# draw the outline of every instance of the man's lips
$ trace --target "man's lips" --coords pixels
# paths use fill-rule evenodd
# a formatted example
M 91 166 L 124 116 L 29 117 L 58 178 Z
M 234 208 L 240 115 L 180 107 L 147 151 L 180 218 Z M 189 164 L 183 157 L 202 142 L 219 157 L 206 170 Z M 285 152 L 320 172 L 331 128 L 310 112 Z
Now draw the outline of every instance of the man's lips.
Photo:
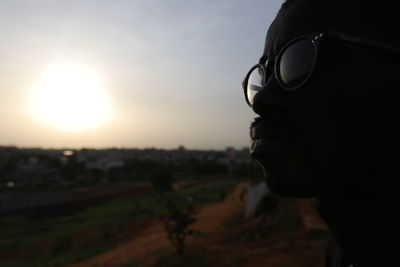
M 278 121 L 274 120 L 275 121 L 263 119 L 260 117 L 255 119 L 255 121 L 251 124 L 250 131 L 250 136 L 252 140 L 255 140 L 265 138 L 283 139 L 288 140 L 294 140 L 294 131 L 288 127 L 288 123 L 287 119 Z

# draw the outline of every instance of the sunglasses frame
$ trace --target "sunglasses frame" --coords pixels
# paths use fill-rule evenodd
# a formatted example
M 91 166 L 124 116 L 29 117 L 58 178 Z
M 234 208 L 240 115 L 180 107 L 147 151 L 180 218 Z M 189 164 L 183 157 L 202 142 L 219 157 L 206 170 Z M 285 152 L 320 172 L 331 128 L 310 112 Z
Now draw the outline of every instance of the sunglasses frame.
M 347 33 L 336 31 L 326 31 L 322 32 L 318 32 L 299 36 L 292 39 L 285 44 L 279 51 L 275 59 L 265 61 L 265 63 L 259 63 L 250 68 L 243 81 L 242 86 L 247 104 L 252 108 L 252 104 L 248 98 L 247 91 L 248 80 L 253 70 L 260 67 L 264 73 L 262 80 L 262 86 L 263 88 L 269 78 L 274 77 L 281 88 L 287 91 L 294 91 L 302 87 L 310 78 L 314 70 L 318 56 L 318 45 L 325 39 L 330 39 L 342 41 L 348 43 L 366 47 L 379 49 L 400 54 L 400 47 L 393 46 L 386 44 L 361 38 Z M 308 40 L 313 44 L 314 50 L 314 58 L 310 72 L 302 82 L 293 87 L 289 87 L 283 83 L 283 82 L 280 78 L 278 66 L 279 61 L 286 49 L 296 42 L 303 39 Z M 267 64 L 274 64 L 274 68 L 273 74 L 269 76 L 265 75 L 267 72 Z

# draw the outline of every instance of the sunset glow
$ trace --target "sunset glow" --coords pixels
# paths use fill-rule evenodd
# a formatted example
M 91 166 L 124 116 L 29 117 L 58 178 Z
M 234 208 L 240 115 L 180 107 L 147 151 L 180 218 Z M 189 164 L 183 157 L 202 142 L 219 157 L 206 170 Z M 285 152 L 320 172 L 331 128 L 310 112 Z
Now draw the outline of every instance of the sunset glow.
M 109 97 L 99 76 L 92 70 L 82 65 L 74 64 L 56 64 L 48 67 L 41 76 L 38 83 L 33 89 L 31 99 L 31 110 L 36 119 L 51 126 L 64 130 L 73 131 L 80 131 L 98 127 L 102 125 L 109 119 L 111 114 Z
M 254 119 L 254 112 L 245 105 L 240 82 L 250 66 L 257 62 L 264 45 L 266 28 L 272 21 L 281 5 L 281 1 L 255 1 L 252 5 L 244 1 L 184 1 L 140 0 L 136 1 L 28 0 L 0 1 L 1 40 L 0 45 L 0 123 L 1 127 L 0 146 L 56 148 L 68 149 L 86 147 L 148 147 L 175 148 L 181 145 L 198 149 L 224 149 L 229 146 L 240 147 L 249 146 L 248 124 Z

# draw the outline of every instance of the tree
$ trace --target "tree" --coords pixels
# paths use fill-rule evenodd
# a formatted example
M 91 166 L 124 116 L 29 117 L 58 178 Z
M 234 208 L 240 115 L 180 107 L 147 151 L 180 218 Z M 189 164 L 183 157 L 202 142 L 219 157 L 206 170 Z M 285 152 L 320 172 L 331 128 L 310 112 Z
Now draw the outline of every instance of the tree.
M 172 183 L 174 179 L 174 173 L 171 168 L 167 166 L 159 165 L 160 166 L 155 166 L 153 170 L 150 173 L 150 177 L 153 188 L 156 192 L 160 192 L 161 193 L 165 192 L 172 191 Z
M 167 232 L 169 239 L 174 246 L 178 254 L 183 254 L 184 250 L 185 239 L 189 235 L 197 234 L 200 232 L 192 229 L 187 228 L 196 221 L 194 216 L 195 212 L 194 206 L 190 203 L 183 207 L 180 207 L 175 201 L 168 199 L 166 201 L 166 205 L 167 213 L 160 216 L 160 220 L 163 222 L 165 231 Z

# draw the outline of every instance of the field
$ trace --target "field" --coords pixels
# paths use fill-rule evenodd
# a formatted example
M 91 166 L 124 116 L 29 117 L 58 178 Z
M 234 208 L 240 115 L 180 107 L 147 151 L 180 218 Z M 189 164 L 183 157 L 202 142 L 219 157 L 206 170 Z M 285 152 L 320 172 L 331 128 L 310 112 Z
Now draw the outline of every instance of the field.
M 170 193 L 160 194 L 148 194 L 141 196 L 129 196 L 125 194 L 120 198 L 103 203 L 97 206 L 87 206 L 75 213 L 64 216 L 45 218 L 32 216 L 31 218 L 11 216 L 0 220 L 0 260 L 1 266 L 64 266 L 77 261 L 82 260 L 111 249 L 132 238 L 150 221 L 165 211 L 165 200 L 172 199 L 181 203 L 185 202 L 187 196 L 193 197 L 195 206 L 200 206 L 220 200 L 222 191 L 228 192 L 239 182 L 236 180 L 222 180 L 180 189 Z
M 197 220 L 191 227 L 200 231 L 200 235 L 191 236 L 187 238 L 184 254 L 177 254 L 167 237 L 162 226 L 154 222 L 149 222 L 145 228 L 129 241 L 121 244 L 105 252 L 85 260 L 77 262 L 69 267 L 115 267 L 142 266 L 147 267 L 154 266 L 189 267 L 245 266 L 298 267 L 322 267 L 325 243 L 329 233 L 328 229 L 318 228 L 318 232 L 309 231 L 317 228 L 307 228 L 305 222 L 311 219 L 316 219 L 315 214 L 310 213 L 310 201 L 305 199 L 298 200 L 281 198 L 273 196 L 267 201 L 266 209 L 254 218 L 243 220 L 243 203 L 240 196 L 245 183 L 241 183 L 236 186 L 234 191 L 222 201 L 206 205 L 201 208 L 196 216 Z M 303 211 L 307 212 L 303 218 Z

